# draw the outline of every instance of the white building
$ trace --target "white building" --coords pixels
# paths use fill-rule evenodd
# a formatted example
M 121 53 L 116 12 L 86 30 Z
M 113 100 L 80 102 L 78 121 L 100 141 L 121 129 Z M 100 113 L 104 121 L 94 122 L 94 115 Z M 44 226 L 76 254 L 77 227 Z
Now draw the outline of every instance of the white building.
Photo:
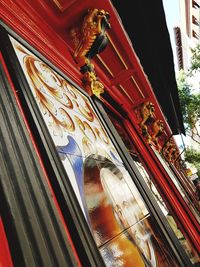
M 174 28 L 175 37 L 177 50 L 177 56 L 179 69 L 183 69 L 187 71 L 190 66 L 191 52 L 191 48 L 197 47 L 195 46 L 200 43 L 200 1 L 198 0 L 179 0 L 180 14 L 180 26 Z

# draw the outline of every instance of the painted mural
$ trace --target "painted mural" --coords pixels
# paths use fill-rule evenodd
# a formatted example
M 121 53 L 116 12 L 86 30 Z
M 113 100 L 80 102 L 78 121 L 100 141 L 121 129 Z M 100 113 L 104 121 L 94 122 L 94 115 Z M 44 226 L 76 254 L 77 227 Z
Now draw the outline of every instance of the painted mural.
M 158 233 L 153 230 L 155 225 L 146 207 L 142 198 L 133 182 L 113 144 L 92 106 L 89 99 L 71 82 L 65 79 L 14 39 L 10 37 L 13 46 L 16 54 L 42 116 L 51 136 L 70 181 L 87 222 L 92 232 L 97 245 L 105 262 L 106 266 L 138 266 L 178 266 L 170 252 L 163 252 L 165 246 Z

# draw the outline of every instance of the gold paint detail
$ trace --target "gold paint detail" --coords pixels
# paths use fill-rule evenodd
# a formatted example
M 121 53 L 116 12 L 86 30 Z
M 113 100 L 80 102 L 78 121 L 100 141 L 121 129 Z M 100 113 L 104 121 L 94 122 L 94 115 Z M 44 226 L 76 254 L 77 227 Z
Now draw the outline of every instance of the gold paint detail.
M 89 140 L 93 142 L 97 140 L 95 139 L 97 139 L 94 131 L 90 125 L 85 121 L 82 121 L 79 117 L 75 115 L 74 117 L 75 121 L 83 135 Z M 87 132 L 90 132 L 88 133 L 92 134 L 92 141 L 91 139 L 91 135 L 87 136 Z
M 126 70 L 127 68 L 128 70 L 128 66 L 127 65 L 123 59 L 117 48 L 109 35 L 108 33 L 107 35 L 108 39 L 112 46 L 117 55 L 124 66 Z
M 101 63 L 109 73 L 113 78 L 114 76 L 114 75 L 111 70 L 104 61 L 99 54 L 98 56 L 97 54 L 97 57 Z
M 158 120 L 154 121 L 152 129 L 153 129 L 152 139 L 154 140 L 156 139 L 163 134 L 164 130 L 164 124 L 162 120 L 156 119 Z
M 174 141 L 172 140 L 174 139 L 170 139 L 165 145 L 163 149 L 163 154 L 166 160 L 171 163 L 175 163 L 175 162 L 179 155 L 179 152 Z
M 119 87 L 128 98 L 131 102 L 132 103 L 134 103 L 133 99 L 131 97 L 127 92 L 124 87 L 120 84 L 119 83 Z
M 134 78 L 135 77 L 131 76 L 131 79 L 136 86 L 138 90 L 142 97 L 142 98 L 146 98 L 145 97 L 138 84 Z
M 63 11 L 63 7 L 60 2 L 61 1 L 55 0 L 53 0 L 54 3 L 60 11 Z
M 161 145 L 160 147 L 158 138 L 163 134 L 164 130 L 164 124 L 162 120 L 158 119 L 154 121 L 152 125 L 152 133 L 151 135 L 152 141 L 155 145 L 157 150 L 158 150 L 159 154 L 161 151 Z
M 140 115 L 142 119 L 139 125 L 141 127 L 141 131 L 142 135 L 146 138 L 147 143 L 150 144 L 152 139 L 151 135 L 149 134 L 148 125 L 152 123 L 154 121 L 155 115 L 155 111 L 154 104 L 152 102 L 148 101 L 146 103 L 145 101 L 141 107 L 140 111 Z
M 74 41 L 75 46 L 76 46 L 74 54 L 74 57 L 77 63 L 81 66 L 87 65 L 88 64 L 90 60 L 87 58 L 87 54 L 91 48 L 94 42 L 99 34 L 102 33 L 102 20 L 105 19 L 107 20 L 108 13 L 103 10 L 99 10 L 96 8 L 92 9 L 89 9 L 87 14 L 84 19 L 83 23 L 79 34 L 77 28 L 71 30 L 71 35 Z M 103 33 L 106 35 L 106 32 Z
M 111 142 L 110 141 L 103 128 L 99 128 L 99 129 L 95 127 L 94 129 L 97 135 L 100 139 L 102 141 L 107 145 Z
M 106 45 L 108 40 L 106 30 L 110 28 L 109 19 L 109 13 L 103 10 L 100 10 L 96 8 L 92 8 L 94 9 L 89 9 L 87 14 L 84 18 L 83 23 L 81 28 L 73 28 L 71 31 L 71 35 L 73 42 L 75 46 L 74 59 L 80 68 L 80 71 L 84 74 L 82 79 L 84 88 L 89 95 L 96 95 L 98 98 L 104 91 L 104 87 L 102 83 L 98 80 L 94 69 L 94 65 L 91 62 L 91 58 L 100 53 L 104 49 Z
M 90 96 L 94 94 L 95 95 L 98 97 L 100 97 L 100 93 L 101 95 L 104 91 L 104 85 L 98 80 L 95 72 L 93 71 L 88 71 L 84 73 L 82 80 L 84 87 L 86 91 Z
M 52 101 L 51 102 L 51 97 L 55 98 L 65 108 L 72 109 L 73 107 L 72 101 L 70 99 L 67 95 L 66 86 L 66 81 L 54 73 L 48 66 L 32 56 L 26 55 L 24 58 L 24 65 L 29 77 L 29 80 L 34 90 L 35 95 L 39 103 L 39 105 L 43 114 L 48 114 L 51 116 L 52 120 L 49 125 L 52 129 L 55 136 L 63 136 L 62 129 L 72 132 L 76 129 L 72 119 L 66 110 L 62 108 L 56 109 Z M 57 116 L 58 112 L 62 118 L 62 120 L 58 119 Z M 46 94 L 47 91 L 50 95 Z

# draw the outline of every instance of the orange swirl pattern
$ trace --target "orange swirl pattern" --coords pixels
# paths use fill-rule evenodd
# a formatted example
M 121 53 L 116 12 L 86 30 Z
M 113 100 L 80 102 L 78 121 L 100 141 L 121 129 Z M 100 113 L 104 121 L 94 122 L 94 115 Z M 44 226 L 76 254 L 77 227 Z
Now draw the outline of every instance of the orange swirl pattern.
M 43 88 L 46 90 L 62 104 L 68 108 L 72 109 L 73 107 L 72 101 L 70 99 L 64 91 L 63 89 L 66 82 L 66 81 L 62 79 L 57 75 L 45 64 L 39 60 L 29 55 L 27 55 L 24 59 L 24 61 L 25 67 L 30 78 L 35 91 L 40 90 L 40 92 Z M 48 81 L 49 81 L 53 82 L 54 86 L 51 86 Z
M 41 111 L 44 115 L 48 115 L 48 126 L 52 131 L 54 136 L 58 136 L 63 137 L 64 132 L 72 133 L 78 129 L 82 134 L 81 141 L 82 139 L 83 149 L 87 146 L 89 148 L 88 144 L 90 143 L 91 147 L 95 146 L 95 142 L 102 142 L 107 145 L 111 145 L 108 137 L 101 125 L 86 97 L 79 92 L 73 84 L 64 79 L 58 74 L 52 70 L 49 66 L 33 55 L 25 48 L 15 41 L 14 45 L 17 51 L 22 54 L 23 67 L 27 76 L 33 92 L 36 98 Z M 112 146 L 110 148 L 112 151 Z
M 95 129 L 94 129 L 97 135 L 104 143 L 108 145 L 109 143 L 110 145 L 110 140 L 109 139 L 103 128 L 99 128 L 98 130 L 95 126 Z

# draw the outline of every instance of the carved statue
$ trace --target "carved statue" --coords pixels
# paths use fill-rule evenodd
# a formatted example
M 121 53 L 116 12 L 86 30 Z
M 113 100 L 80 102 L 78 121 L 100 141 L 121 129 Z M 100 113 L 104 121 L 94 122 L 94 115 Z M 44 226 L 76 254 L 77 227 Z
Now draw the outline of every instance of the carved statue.
M 163 133 L 164 129 L 164 125 L 163 121 L 158 119 L 159 120 L 157 120 L 153 123 L 153 127 L 152 128 L 153 132 L 152 139 L 156 141 L 157 137 L 161 136 Z
M 149 123 L 153 121 L 154 117 L 154 114 L 155 110 L 154 105 L 153 103 L 148 101 L 149 102 L 145 102 L 142 106 L 141 111 L 142 122 L 141 120 L 140 125 L 142 128 L 144 125 Z
M 162 135 L 164 131 L 164 124 L 162 120 L 157 119 L 153 124 L 152 127 L 153 134 L 151 135 L 152 139 L 152 140 L 156 146 L 156 148 L 160 153 L 161 149 L 161 145 L 160 147 L 158 140 L 158 137 Z
M 142 135 L 146 137 L 148 144 L 151 140 L 151 137 L 148 132 L 148 128 L 147 124 L 148 124 L 153 121 L 155 114 L 154 115 L 155 108 L 154 110 L 154 105 L 153 103 L 148 101 L 143 104 L 141 109 L 140 112 L 142 119 L 142 120 L 139 124 L 141 128 L 142 132 Z
M 163 153 L 164 151 L 164 155 L 166 159 L 170 162 L 172 162 L 174 157 L 177 150 L 176 146 L 173 140 L 169 140 L 166 145 L 166 148 L 165 146 Z
M 74 58 L 77 63 L 80 67 L 80 70 L 83 75 L 83 79 L 82 79 L 85 89 L 89 95 L 95 94 L 98 98 L 104 91 L 104 87 L 102 83 L 98 80 L 95 72 L 94 67 L 90 60 L 96 55 L 103 51 L 108 43 L 108 39 L 106 35 L 106 29 L 110 29 L 109 17 L 110 19 L 109 13 L 103 10 L 99 10 L 95 8 L 93 9 L 89 9 L 87 14 L 84 19 L 81 29 L 75 28 L 71 30 L 71 35 L 73 39 L 75 46 Z
M 100 96 L 100 94 L 104 92 L 104 88 L 103 84 L 99 81 L 97 80 L 96 73 L 92 71 L 88 71 L 84 73 L 83 80 L 83 84 L 85 88 L 87 93 L 90 95 L 94 94 L 95 95 L 98 97 Z
M 89 8 L 88 13 L 84 19 L 80 34 L 79 41 L 76 48 L 74 55 L 74 57 L 77 62 L 81 67 L 88 64 L 91 58 L 98 54 L 104 50 L 108 42 L 108 40 L 106 34 L 106 29 L 110 29 L 109 17 L 109 13 L 104 11 L 105 10 L 99 10 L 95 8 L 94 9 L 90 9 Z

